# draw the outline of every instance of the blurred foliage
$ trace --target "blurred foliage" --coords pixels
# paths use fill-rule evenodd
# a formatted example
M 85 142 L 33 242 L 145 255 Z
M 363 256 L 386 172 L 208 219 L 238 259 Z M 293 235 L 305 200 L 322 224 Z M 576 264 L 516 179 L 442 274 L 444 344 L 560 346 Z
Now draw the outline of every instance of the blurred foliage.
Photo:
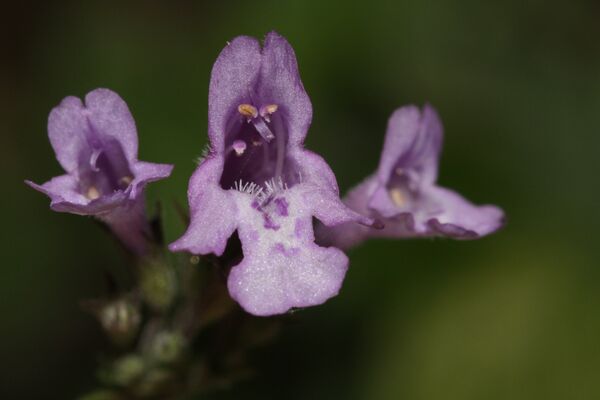
M 439 111 L 447 129 L 440 183 L 460 190 L 473 201 L 497 203 L 506 209 L 510 223 L 501 233 L 473 243 L 435 240 L 371 242 L 351 252 L 351 268 L 340 296 L 322 306 L 295 314 L 274 347 L 255 353 L 256 377 L 236 387 L 214 393 L 214 398 L 359 399 L 588 399 L 600 397 L 600 313 L 600 260 L 595 229 L 600 224 L 598 172 L 600 89 L 600 3 L 591 0 L 565 2 L 527 1 L 374 0 L 364 4 L 341 1 L 116 2 L 111 1 L 14 2 L 4 7 L 0 40 L 4 49 L 0 69 L 0 176 L 5 183 L 2 248 L 0 350 L 0 398 L 73 398 L 91 388 L 97 357 L 107 347 L 92 316 L 81 311 L 78 301 L 106 293 L 103 276 L 107 270 L 125 287 L 129 279 L 123 258 L 106 234 L 88 219 L 49 212 L 47 199 L 23 185 L 23 178 L 43 182 L 61 171 L 48 142 L 45 128 L 48 111 L 66 95 L 81 95 L 98 86 L 113 88 L 128 102 L 139 127 L 141 160 L 176 163 L 173 178 L 150 186 L 148 206 L 153 210 L 160 198 L 169 242 L 184 230 L 174 204 L 185 205 L 187 181 L 206 141 L 207 87 L 212 63 L 226 41 L 241 33 L 260 37 L 273 28 L 287 37 L 296 50 L 305 87 L 313 100 L 314 120 L 306 145 L 328 159 L 344 191 L 375 169 L 388 115 L 401 104 L 431 102 Z

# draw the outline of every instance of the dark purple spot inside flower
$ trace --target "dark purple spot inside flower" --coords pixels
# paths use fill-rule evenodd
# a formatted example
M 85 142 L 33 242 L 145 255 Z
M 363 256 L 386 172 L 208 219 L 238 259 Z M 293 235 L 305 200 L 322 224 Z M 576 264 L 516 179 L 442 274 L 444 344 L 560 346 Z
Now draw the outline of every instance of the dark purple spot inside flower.
M 278 197 L 273 200 L 274 203 L 276 208 L 277 213 L 281 216 L 288 216 L 288 207 L 289 205 L 287 201 L 284 197 Z
M 282 243 L 278 243 L 273 246 L 273 250 L 276 252 L 283 254 L 285 256 L 290 257 L 298 255 L 300 251 L 300 249 L 296 247 L 291 247 L 286 249 L 285 245 Z
M 277 230 L 280 229 L 280 225 L 278 225 L 274 222 L 269 214 L 263 212 L 264 227 L 267 229 Z

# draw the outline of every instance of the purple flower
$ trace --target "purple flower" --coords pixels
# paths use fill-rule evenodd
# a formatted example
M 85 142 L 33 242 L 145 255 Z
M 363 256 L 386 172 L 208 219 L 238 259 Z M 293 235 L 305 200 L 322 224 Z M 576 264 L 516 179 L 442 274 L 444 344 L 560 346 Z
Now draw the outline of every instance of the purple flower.
M 191 212 L 191 222 L 185 234 L 169 247 L 174 251 L 185 250 L 196 254 L 223 253 L 229 237 L 237 230 L 242 246 L 243 260 L 231 270 L 228 279 L 228 288 L 231 295 L 247 311 L 256 315 L 269 315 L 283 313 L 293 307 L 305 307 L 320 304 L 338 293 L 348 265 L 348 258 L 338 249 L 320 247 L 314 243 L 313 216 L 328 226 L 353 221 L 369 225 L 373 220 L 363 217 L 349 209 L 341 202 L 335 177 L 325 161 L 317 155 L 304 149 L 302 144 L 312 119 L 312 106 L 301 82 L 293 49 L 284 38 L 273 32 L 266 36 L 263 49 L 255 38 L 237 37 L 222 51 L 213 67 L 209 92 L 209 135 L 211 150 L 190 179 L 188 194 Z
M 48 135 L 57 158 L 66 173 L 40 185 L 26 181 L 31 187 L 44 193 L 51 198 L 51 208 L 55 211 L 94 216 L 105 222 L 118 237 L 134 252 L 142 254 L 147 250 L 147 240 L 150 234 L 148 222 L 145 218 L 143 188 L 147 183 L 169 177 L 173 165 L 149 163 L 137 160 L 138 144 L 135 122 L 126 104 L 116 93 L 106 89 L 96 89 L 86 95 L 84 104 L 79 98 L 68 96 L 50 112 L 48 124 Z
M 331 244 L 341 248 L 348 248 L 370 237 L 386 237 L 399 238 L 440 236 L 458 239 L 474 239 L 491 233 L 502 227 L 504 215 L 502 210 L 493 205 L 475 206 L 455 192 L 437 185 L 438 163 L 442 145 L 443 128 L 436 111 L 427 104 L 421 112 L 416 106 L 405 106 L 395 111 L 389 121 L 383 151 L 377 171 L 348 193 L 344 200 L 347 205 L 358 212 L 382 218 L 386 227 L 380 231 L 347 224 L 333 228 L 319 228 L 319 240 L 324 243 Z

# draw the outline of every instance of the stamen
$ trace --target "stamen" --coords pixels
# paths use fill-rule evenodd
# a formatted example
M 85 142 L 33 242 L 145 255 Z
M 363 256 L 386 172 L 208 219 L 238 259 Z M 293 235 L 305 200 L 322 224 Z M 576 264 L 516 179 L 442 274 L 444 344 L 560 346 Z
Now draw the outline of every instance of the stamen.
M 92 186 L 89 187 L 85 195 L 88 199 L 93 200 L 98 199 L 100 196 L 101 195 L 99 191 L 96 187 L 92 185 Z
M 277 111 L 278 107 L 278 105 L 276 104 L 269 104 L 271 105 L 264 106 L 263 109 L 267 114 L 272 114 Z
M 240 104 L 238 107 L 238 112 L 242 115 L 250 119 L 257 118 L 258 114 L 257 108 L 250 104 Z
M 119 179 L 119 184 L 126 187 L 130 185 L 133 179 L 133 177 L 129 176 L 124 176 Z
M 278 104 L 272 104 L 261 107 L 260 112 L 261 117 L 265 119 L 268 122 L 270 122 L 270 114 L 272 114 L 276 112 L 278 108 Z
M 262 118 L 256 118 L 251 121 L 254 125 L 254 126 L 263 139 L 268 142 L 272 140 L 275 136 Z
M 99 157 L 102 153 L 102 150 L 94 150 L 91 155 L 90 160 L 90 167 L 91 167 L 93 171 L 97 172 L 100 170 L 99 169 L 96 164 Z
M 401 207 L 405 205 L 407 201 L 406 195 L 405 195 L 401 189 L 397 188 L 393 188 L 389 190 L 389 194 L 393 202 L 396 206 Z
M 405 171 L 401 168 L 399 167 L 395 169 L 395 173 L 399 176 L 401 176 L 404 172 Z
M 241 156 L 245 151 L 247 147 L 246 143 L 242 140 L 235 140 L 232 145 L 232 147 L 235 152 L 237 156 Z

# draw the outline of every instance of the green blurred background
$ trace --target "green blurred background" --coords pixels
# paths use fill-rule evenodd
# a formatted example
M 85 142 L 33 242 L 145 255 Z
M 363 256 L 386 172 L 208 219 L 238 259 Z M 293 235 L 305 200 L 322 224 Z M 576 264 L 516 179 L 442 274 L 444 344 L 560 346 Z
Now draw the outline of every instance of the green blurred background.
M 587 0 L 551 3 L 547 1 L 411 0 L 356 2 L 306 1 L 134 2 L 106 1 L 22 2 L 3 6 L 2 23 L 0 175 L 3 181 L 0 352 L 0 397 L 4 399 L 37 398 L 68 399 L 84 392 L 93 382 L 93 370 L 105 344 L 94 319 L 80 310 L 78 301 L 104 293 L 103 270 L 120 271 L 126 266 L 110 239 L 89 219 L 49 211 L 47 198 L 23 185 L 24 178 L 42 182 L 62 172 L 47 141 L 46 124 L 48 111 L 67 95 L 82 96 L 94 87 L 111 87 L 127 101 L 138 124 L 141 160 L 177 164 L 171 179 L 149 186 L 149 204 L 162 199 L 168 241 L 177 238 L 184 228 L 172 206 L 174 200 L 186 205 L 187 180 L 206 141 L 207 91 L 211 66 L 226 41 L 242 33 L 260 37 L 273 28 L 288 38 L 296 51 L 304 84 L 313 102 L 314 118 L 306 146 L 327 158 L 344 192 L 376 167 L 388 115 L 399 105 L 429 101 L 439 110 L 447 130 L 439 183 L 457 189 L 475 202 L 500 204 L 508 214 L 508 226 L 498 234 L 472 243 L 437 240 L 371 242 L 350 252 L 351 264 L 341 295 L 322 306 L 299 313 L 274 345 L 256 355 L 259 376 L 213 398 L 358 399 L 600 399 L 600 250 L 596 232 L 599 225 L 600 65 L 600 2 Z

